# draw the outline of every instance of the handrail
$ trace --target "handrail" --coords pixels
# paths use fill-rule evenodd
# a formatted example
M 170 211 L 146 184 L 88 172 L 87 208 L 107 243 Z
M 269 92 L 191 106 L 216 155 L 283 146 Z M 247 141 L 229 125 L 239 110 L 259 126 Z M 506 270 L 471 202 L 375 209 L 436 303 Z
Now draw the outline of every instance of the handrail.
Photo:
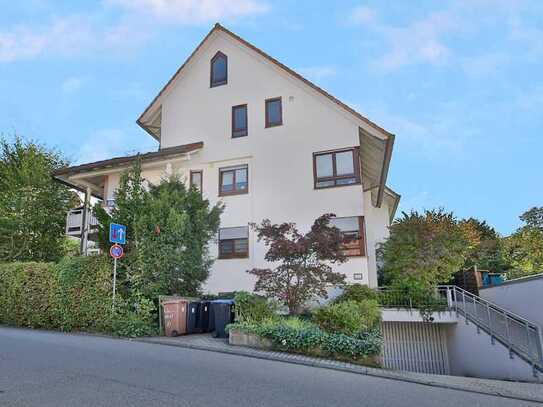
M 466 324 L 469 319 L 479 327 L 487 331 L 490 336 L 492 341 L 496 338 L 506 346 L 512 356 L 511 352 L 515 353 L 531 363 L 535 375 L 537 370 L 543 371 L 543 351 L 540 327 L 535 323 L 494 303 L 473 294 L 457 286 L 438 286 L 452 294 L 452 300 L 449 304 L 449 307 L 458 313 L 462 313 L 466 319 Z M 471 302 L 471 307 L 466 306 L 467 302 Z M 461 295 L 462 301 L 458 301 Z
M 488 304 L 497 310 L 502 311 L 513 317 L 521 322 L 526 322 L 537 327 L 537 324 L 523 317 L 496 304 L 483 298 L 476 295 L 457 286 L 451 285 L 439 285 L 438 288 L 443 289 L 451 289 L 457 291 L 462 292 L 473 298 L 477 301 L 482 303 L 486 303 Z
M 424 308 L 425 305 L 434 304 L 436 300 L 441 301 L 444 309 L 448 309 L 464 316 L 466 320 L 466 324 L 471 321 L 490 335 L 492 344 L 495 338 L 509 349 L 512 358 L 512 351 L 531 364 L 535 375 L 537 370 L 543 372 L 543 351 L 541 329 L 537 324 L 521 316 L 454 285 L 441 285 L 436 287 L 435 297 L 413 303 L 412 299 L 405 291 L 381 287 L 376 290 L 381 294 L 379 299 L 382 306 L 398 308 Z

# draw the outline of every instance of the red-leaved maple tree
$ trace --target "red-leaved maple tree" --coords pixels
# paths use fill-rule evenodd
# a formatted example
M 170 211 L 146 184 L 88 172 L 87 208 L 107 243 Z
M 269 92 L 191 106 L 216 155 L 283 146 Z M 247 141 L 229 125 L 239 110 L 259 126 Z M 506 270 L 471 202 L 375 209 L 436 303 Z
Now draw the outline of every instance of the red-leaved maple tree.
M 278 299 L 287 306 L 291 314 L 296 314 L 307 301 L 315 297 L 327 298 L 327 288 L 344 284 L 345 275 L 333 271 L 331 265 L 345 262 L 347 259 L 342 250 L 345 240 L 339 229 L 330 225 L 330 220 L 335 214 L 325 214 L 316 219 L 309 232 L 303 234 L 299 232 L 294 223 L 273 224 L 267 219 L 262 221 L 260 225 L 254 224 L 250 225 L 257 231 L 258 240 L 263 242 L 269 247 L 264 260 L 281 263 L 276 267 L 264 269 L 255 268 L 246 272 L 257 277 L 255 291 L 260 292 L 269 297 Z

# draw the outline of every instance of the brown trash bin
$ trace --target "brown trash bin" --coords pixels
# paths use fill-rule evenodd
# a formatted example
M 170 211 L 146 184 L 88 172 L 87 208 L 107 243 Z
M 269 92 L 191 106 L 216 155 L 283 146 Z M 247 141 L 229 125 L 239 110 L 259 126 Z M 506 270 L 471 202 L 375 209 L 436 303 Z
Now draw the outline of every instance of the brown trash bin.
M 174 337 L 180 335 L 186 334 L 186 318 L 188 301 L 185 299 L 173 299 L 169 300 L 162 301 L 164 324 L 164 331 L 165 335 Z

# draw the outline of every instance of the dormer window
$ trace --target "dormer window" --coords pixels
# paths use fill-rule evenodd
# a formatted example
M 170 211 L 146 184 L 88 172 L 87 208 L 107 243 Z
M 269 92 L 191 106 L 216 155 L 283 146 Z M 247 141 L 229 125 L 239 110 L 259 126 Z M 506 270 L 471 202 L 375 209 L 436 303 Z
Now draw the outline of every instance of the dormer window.
M 227 82 L 227 56 L 219 51 L 215 55 L 211 60 L 210 86 L 210 87 L 214 87 L 226 84 Z

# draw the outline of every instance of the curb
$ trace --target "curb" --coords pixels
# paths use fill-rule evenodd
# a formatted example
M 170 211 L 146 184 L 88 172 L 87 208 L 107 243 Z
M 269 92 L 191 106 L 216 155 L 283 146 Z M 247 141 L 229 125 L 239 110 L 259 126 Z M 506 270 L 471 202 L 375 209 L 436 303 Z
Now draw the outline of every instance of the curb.
M 543 398 L 533 397 L 514 394 L 506 391 L 501 392 L 483 388 L 479 389 L 458 384 L 445 384 L 440 382 L 436 382 L 430 379 L 426 380 L 421 378 L 409 377 L 403 375 L 395 372 L 382 369 L 371 368 L 353 365 L 342 362 L 333 362 L 326 359 L 320 360 L 310 359 L 306 360 L 302 359 L 297 359 L 290 357 L 285 353 L 283 357 L 278 357 L 273 354 L 260 353 L 253 353 L 250 348 L 241 347 L 238 349 L 224 349 L 184 343 L 166 343 L 162 341 L 146 338 L 126 338 L 130 341 L 190 349 L 204 351 L 208 351 L 265 360 L 275 361 L 345 372 L 370 376 L 411 383 L 454 390 L 494 396 L 511 399 L 531 402 L 535 402 L 543 404 Z

